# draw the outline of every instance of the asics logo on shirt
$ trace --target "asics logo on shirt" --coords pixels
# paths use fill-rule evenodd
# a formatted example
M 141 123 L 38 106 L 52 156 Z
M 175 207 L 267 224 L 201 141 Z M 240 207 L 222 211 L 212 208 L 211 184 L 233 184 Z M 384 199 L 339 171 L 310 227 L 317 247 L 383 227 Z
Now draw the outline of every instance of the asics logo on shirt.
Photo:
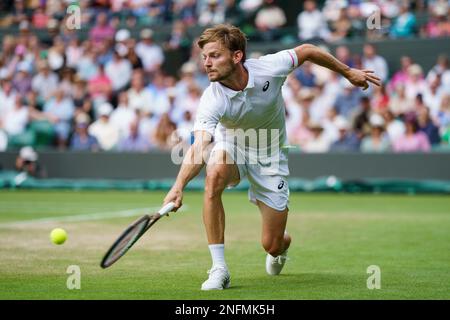
M 283 180 L 279 183 L 278 188 L 280 191 L 282 189 L 284 185 L 284 181 Z
M 266 81 L 262 90 L 263 90 L 263 92 L 267 91 L 269 87 L 270 83 L 269 81 Z

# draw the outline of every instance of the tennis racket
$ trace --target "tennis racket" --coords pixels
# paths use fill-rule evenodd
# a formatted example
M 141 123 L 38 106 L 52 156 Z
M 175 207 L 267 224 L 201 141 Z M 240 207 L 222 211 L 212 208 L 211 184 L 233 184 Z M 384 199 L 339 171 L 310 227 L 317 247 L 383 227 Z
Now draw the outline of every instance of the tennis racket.
M 146 231 L 158 221 L 162 217 L 168 214 L 173 209 L 175 205 L 173 202 L 169 202 L 164 206 L 157 212 L 151 215 L 146 214 L 129 225 L 122 233 L 112 245 L 103 258 L 100 265 L 103 268 L 108 268 L 128 252 L 128 251 Z

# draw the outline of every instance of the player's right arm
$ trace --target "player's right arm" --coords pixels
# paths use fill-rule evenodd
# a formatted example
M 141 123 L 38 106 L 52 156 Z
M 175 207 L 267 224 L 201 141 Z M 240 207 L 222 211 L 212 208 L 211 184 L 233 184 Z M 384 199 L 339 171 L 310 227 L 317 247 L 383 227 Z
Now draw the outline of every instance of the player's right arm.
M 189 148 L 184 158 L 177 176 L 175 183 L 164 199 L 164 205 L 172 200 L 175 204 L 174 211 L 175 211 L 182 206 L 183 191 L 185 187 L 193 178 L 197 176 L 205 164 L 205 156 L 209 151 L 212 140 L 212 136 L 206 131 L 200 130 L 194 132 L 194 143 Z
M 190 180 L 197 176 L 205 164 L 214 136 L 216 127 L 225 111 L 224 103 L 222 97 L 217 97 L 210 86 L 203 93 L 198 107 L 193 130 L 194 134 L 194 142 L 188 150 L 184 158 L 175 183 L 164 200 L 164 205 L 172 200 L 175 204 L 175 212 L 182 204 L 183 190 Z

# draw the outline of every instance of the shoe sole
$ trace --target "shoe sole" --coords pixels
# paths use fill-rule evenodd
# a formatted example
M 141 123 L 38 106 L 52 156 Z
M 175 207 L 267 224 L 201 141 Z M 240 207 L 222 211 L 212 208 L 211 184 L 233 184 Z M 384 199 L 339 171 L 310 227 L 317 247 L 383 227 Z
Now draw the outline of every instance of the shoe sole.
M 226 282 L 222 288 L 211 288 L 207 289 L 201 288 L 202 291 L 220 290 L 226 289 L 230 287 L 230 281 L 229 281 L 227 282 Z

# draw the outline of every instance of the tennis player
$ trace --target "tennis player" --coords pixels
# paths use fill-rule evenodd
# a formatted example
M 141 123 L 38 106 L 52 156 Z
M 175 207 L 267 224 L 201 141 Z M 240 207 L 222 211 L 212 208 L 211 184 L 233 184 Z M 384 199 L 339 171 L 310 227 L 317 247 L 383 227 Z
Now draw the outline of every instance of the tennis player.
M 267 253 L 265 269 L 269 275 L 278 275 L 284 266 L 291 241 L 291 237 L 286 231 L 289 191 L 287 178 L 289 174 L 286 143 L 285 108 L 281 92 L 281 88 L 288 74 L 307 60 L 340 74 L 355 86 L 367 89 L 370 83 L 380 86 L 380 79 L 370 70 L 360 70 L 351 68 L 336 59 L 330 54 L 311 44 L 303 44 L 291 49 L 263 56 L 258 59 L 246 59 L 246 36 L 239 28 L 229 25 L 217 25 L 204 31 L 198 40 L 210 84 L 201 97 L 194 126 L 194 142 L 186 153 L 175 183 L 164 199 L 164 204 L 174 200 L 175 210 L 182 206 L 183 191 L 188 182 L 196 176 L 206 163 L 206 173 L 203 212 L 203 218 L 212 259 L 212 268 L 208 271 L 209 277 L 201 286 L 201 290 L 221 290 L 230 286 L 230 274 L 225 260 L 224 247 L 225 213 L 221 197 L 225 188 L 237 185 L 246 176 L 250 184 L 248 193 L 250 201 L 257 205 L 262 217 L 262 230 L 261 243 Z M 257 130 L 257 142 L 252 145 L 238 143 L 234 138 L 243 134 L 252 137 L 251 130 Z M 263 157 L 258 153 L 263 149 L 273 149 L 273 145 L 277 146 L 276 152 L 265 152 Z M 269 138 L 264 139 L 272 145 L 261 144 L 264 131 L 269 132 Z

